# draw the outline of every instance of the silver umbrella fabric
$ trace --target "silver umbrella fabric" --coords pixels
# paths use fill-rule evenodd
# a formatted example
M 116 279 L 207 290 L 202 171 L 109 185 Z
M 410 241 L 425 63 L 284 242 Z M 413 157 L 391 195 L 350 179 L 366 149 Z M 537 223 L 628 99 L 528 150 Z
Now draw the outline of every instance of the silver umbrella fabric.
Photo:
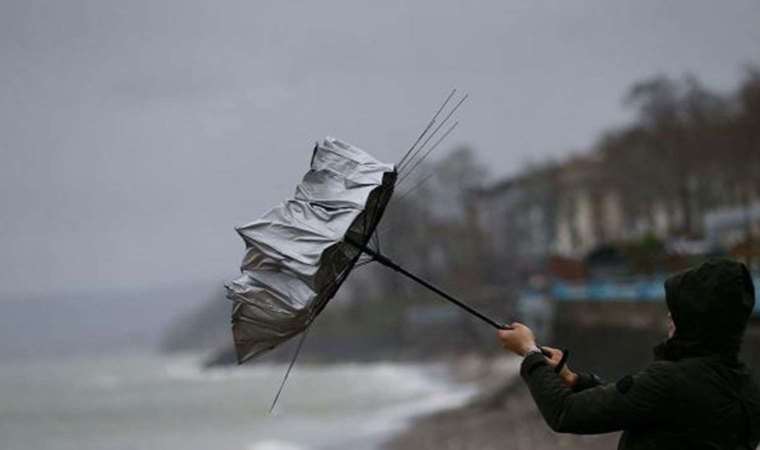
M 327 136 L 313 151 L 310 169 L 297 187 L 294 196 L 265 214 L 262 218 L 236 229 L 247 247 L 240 267 L 242 275 L 226 284 L 227 296 L 233 302 L 232 327 L 238 362 L 242 363 L 280 344 L 304 331 L 334 295 L 357 261 L 375 229 L 392 194 L 397 175 L 394 165 L 380 162 L 366 152 L 345 142 Z

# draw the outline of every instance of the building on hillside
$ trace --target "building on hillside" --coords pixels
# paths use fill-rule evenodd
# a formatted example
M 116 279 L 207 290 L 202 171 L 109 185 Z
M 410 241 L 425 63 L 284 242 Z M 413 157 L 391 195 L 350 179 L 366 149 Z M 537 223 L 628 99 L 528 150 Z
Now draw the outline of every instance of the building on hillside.
M 705 232 L 707 240 L 720 246 L 725 248 L 729 248 L 741 243 L 751 236 L 760 236 L 760 201 L 746 208 L 736 207 L 721 208 L 708 211 L 703 218 Z
M 626 219 L 622 205 L 622 198 L 618 193 L 610 188 L 611 184 L 605 181 L 606 174 L 597 158 L 584 156 L 574 158 L 562 165 L 557 178 L 559 196 L 557 212 L 554 251 L 559 255 L 567 257 L 580 258 L 601 245 L 623 239 L 626 235 Z
M 751 241 L 752 235 L 760 236 L 760 202 L 755 202 L 751 208 L 726 208 L 709 210 L 705 206 L 717 204 L 718 196 L 712 195 L 698 208 L 694 205 L 688 208 L 678 199 L 667 196 L 673 193 L 647 188 L 644 180 L 640 189 L 619 184 L 600 155 L 594 153 L 571 158 L 561 164 L 531 171 L 502 181 L 474 193 L 472 204 L 494 262 L 500 267 L 510 264 L 526 273 L 542 269 L 550 256 L 580 261 L 597 251 L 623 242 L 642 241 L 654 236 L 677 254 L 713 251 L 717 246 L 729 251 L 733 246 Z M 693 217 L 687 222 L 685 212 L 687 208 Z M 692 224 L 697 217 L 704 223 Z
M 489 255 L 493 265 L 503 268 L 508 267 L 527 272 L 541 266 L 552 252 L 555 240 L 556 196 L 553 167 L 529 172 L 520 176 L 504 180 L 489 187 L 473 192 L 471 196 L 476 222 L 483 235 L 484 247 Z

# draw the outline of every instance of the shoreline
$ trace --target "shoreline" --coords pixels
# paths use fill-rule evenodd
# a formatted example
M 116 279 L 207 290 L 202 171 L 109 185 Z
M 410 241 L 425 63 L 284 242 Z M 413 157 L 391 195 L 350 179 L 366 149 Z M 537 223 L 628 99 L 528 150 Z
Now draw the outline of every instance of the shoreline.
M 490 358 L 467 356 L 451 361 L 451 374 L 453 382 L 475 384 L 479 391 L 466 403 L 457 407 L 447 408 L 424 415 L 414 416 L 404 428 L 384 442 L 382 448 L 388 450 L 410 450 L 424 448 L 451 449 L 473 449 L 483 450 L 508 448 L 520 450 L 544 450 L 560 448 L 575 450 L 599 450 L 616 448 L 619 433 L 590 436 L 580 436 L 554 433 L 544 422 L 519 374 L 521 358 L 508 356 Z

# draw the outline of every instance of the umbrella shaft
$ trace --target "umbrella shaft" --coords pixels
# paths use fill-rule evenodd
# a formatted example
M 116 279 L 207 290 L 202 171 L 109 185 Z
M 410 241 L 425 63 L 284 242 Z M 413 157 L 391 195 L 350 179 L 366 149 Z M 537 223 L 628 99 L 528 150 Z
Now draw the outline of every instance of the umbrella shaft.
M 367 247 L 356 242 L 347 237 L 347 241 L 369 255 L 375 260 L 381 264 L 397 272 L 402 274 L 425 287 L 438 294 L 445 299 L 461 308 L 497 329 L 507 329 L 512 328 L 505 324 L 501 324 L 490 318 L 471 306 L 457 299 L 440 289 L 423 279 L 408 271 L 385 256 Z

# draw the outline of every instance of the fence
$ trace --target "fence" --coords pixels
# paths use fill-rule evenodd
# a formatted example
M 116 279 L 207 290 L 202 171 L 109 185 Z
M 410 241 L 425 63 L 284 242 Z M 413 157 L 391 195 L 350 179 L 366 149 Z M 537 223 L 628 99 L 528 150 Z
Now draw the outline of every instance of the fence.
M 586 302 L 590 301 L 605 302 L 621 301 L 630 302 L 658 302 L 664 300 L 665 296 L 664 283 L 666 276 L 622 280 L 597 280 L 581 283 L 574 283 L 562 281 L 555 281 L 550 289 L 550 297 L 557 301 L 563 302 L 582 301 Z M 754 276 L 754 282 L 756 293 L 756 298 L 760 299 L 760 277 Z M 756 302 L 754 315 L 760 317 L 760 300 Z

